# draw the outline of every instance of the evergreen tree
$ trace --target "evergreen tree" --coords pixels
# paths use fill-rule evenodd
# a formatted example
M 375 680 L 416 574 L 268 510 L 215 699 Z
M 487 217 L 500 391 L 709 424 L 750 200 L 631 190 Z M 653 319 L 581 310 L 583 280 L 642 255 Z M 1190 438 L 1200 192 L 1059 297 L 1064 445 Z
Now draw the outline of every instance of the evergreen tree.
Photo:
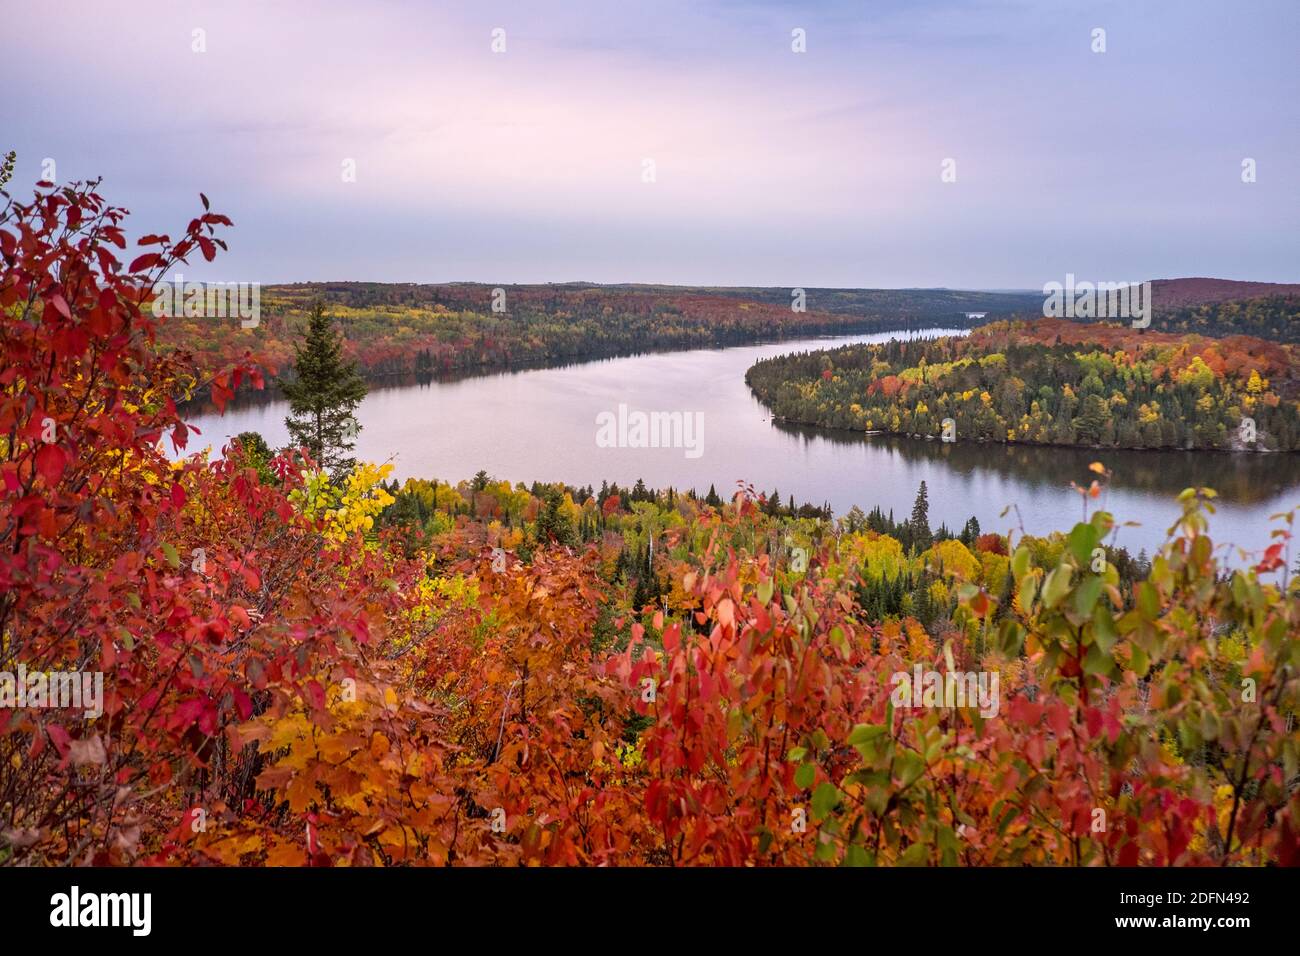
M 919 550 L 926 551 L 933 543 L 933 538 L 928 519 L 928 495 L 926 482 L 922 479 L 913 507 L 910 521 L 911 543 Z
M 276 456 L 258 431 L 245 431 L 235 437 L 235 454 L 247 465 L 256 469 L 261 484 L 275 484 L 276 478 L 269 466 L 270 461 Z
M 337 479 L 348 473 L 356 462 L 349 454 L 355 446 L 355 438 L 360 429 L 354 411 L 368 392 L 354 362 L 344 361 L 342 353 L 342 336 L 335 331 L 321 303 L 312 308 L 305 341 L 295 346 L 295 381 L 280 381 L 280 387 L 290 404 L 290 414 L 285 420 L 292 440 L 297 446 L 307 448 L 313 459 Z
M 570 546 L 573 542 L 573 531 L 571 523 L 560 511 L 563 501 L 563 493 L 557 488 L 551 487 L 545 493 L 544 504 L 537 518 L 536 534 L 539 545 L 552 542 Z

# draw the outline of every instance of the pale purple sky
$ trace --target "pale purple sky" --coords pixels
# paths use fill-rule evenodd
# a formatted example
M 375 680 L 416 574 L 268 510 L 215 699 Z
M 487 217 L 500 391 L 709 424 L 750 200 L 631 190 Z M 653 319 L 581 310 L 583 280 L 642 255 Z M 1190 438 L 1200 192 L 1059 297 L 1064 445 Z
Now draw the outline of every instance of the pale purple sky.
M 1074 2 L 1070 0 L 888 0 L 884 2 L 609 2 L 134 0 L 130 3 L 47 0 L 10 7 L 0 18 L 0 149 L 17 148 L 20 162 L 10 192 L 28 191 L 49 156 L 61 181 L 103 174 L 107 198 L 131 209 L 134 231 L 179 231 L 197 208 L 199 190 L 235 221 L 228 254 L 192 277 L 261 282 L 318 280 L 538 282 L 575 280 L 783 286 L 1034 288 L 1066 276 L 1112 281 L 1199 275 L 1270 281 L 1300 281 L 1300 3 L 1292 0 Z M 791 52 L 793 29 L 806 30 L 807 53 Z M 1257 182 L 1241 182 L 1244 158 L 1256 160 Z M 1105 29 L 1106 53 L 1093 53 L 1092 30 Z M 505 53 L 492 53 L 492 30 L 505 29 Z M 956 162 L 957 182 L 941 182 L 941 163 Z M 343 182 L 343 160 L 356 162 L 356 182 Z M 193 52 L 195 29 L 205 30 L 206 52 Z M 642 182 L 646 159 L 655 163 L 656 182 Z

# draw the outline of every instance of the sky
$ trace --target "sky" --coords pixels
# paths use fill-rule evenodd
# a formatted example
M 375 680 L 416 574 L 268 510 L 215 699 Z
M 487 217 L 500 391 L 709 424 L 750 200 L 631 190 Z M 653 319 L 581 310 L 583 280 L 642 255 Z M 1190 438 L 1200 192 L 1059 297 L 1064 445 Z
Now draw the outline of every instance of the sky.
M 57 182 L 103 176 L 102 194 L 132 211 L 131 231 L 179 233 L 199 208 L 199 191 L 234 221 L 228 254 L 186 276 L 217 281 L 606 282 L 823 287 L 1040 288 L 1069 274 L 1096 282 L 1194 276 L 1300 282 L 1300 4 L 1294 0 L 964 0 L 716 0 L 463 2 L 214 0 L 45 0 L 0 11 L 0 149 L 19 152 L 11 194 L 27 194 L 51 161 Z M 1243 161 L 1254 160 L 1254 182 L 1243 182 Z

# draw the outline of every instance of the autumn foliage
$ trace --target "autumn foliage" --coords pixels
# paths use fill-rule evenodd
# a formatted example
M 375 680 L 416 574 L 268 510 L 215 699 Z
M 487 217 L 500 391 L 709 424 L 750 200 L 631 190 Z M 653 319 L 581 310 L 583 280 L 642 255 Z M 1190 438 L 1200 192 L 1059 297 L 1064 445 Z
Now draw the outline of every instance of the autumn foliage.
M 160 443 L 191 443 L 175 403 L 206 383 L 192 354 L 160 344 L 155 320 L 140 306 L 154 278 L 195 252 L 214 255 L 224 218 L 205 210 L 178 240 L 146 236 L 149 251 L 122 269 L 122 215 L 87 186 L 48 190 L 0 219 L 0 451 L 0 671 L 103 671 L 105 698 L 101 717 L 41 707 L 0 709 L 0 862 L 223 865 L 1295 864 L 1298 855 L 1297 734 L 1287 717 L 1296 708 L 1300 593 L 1271 566 L 1223 575 L 1208 534 L 1209 493 L 1188 491 L 1180 526 L 1131 594 L 1096 553 L 1112 524 L 1104 512 L 1075 527 L 1051 559 L 983 535 L 973 554 L 955 541 L 934 549 L 958 608 L 949 623 L 930 632 L 908 614 L 868 620 L 854 589 L 898 557 L 897 543 L 878 535 L 822 535 L 798 570 L 772 542 L 758 500 L 749 492 L 665 534 L 667 588 L 661 601 L 642 609 L 612 593 L 600 548 L 549 544 L 502 561 L 459 525 L 414 548 L 372 520 L 391 500 L 372 466 L 335 485 L 300 454 L 279 454 L 263 476 L 239 446 L 171 461 Z M 897 704 L 893 676 L 919 665 L 942 671 L 997 671 L 1003 693 L 998 714 Z M 601 614 L 615 604 L 626 640 L 599 639 Z M 250 374 L 237 366 L 212 375 L 218 400 Z M 1290 519 L 1275 544 L 1285 554 Z
M 747 380 L 758 396 L 781 419 L 828 427 L 934 438 L 951 422 L 950 440 L 1087 446 L 1105 448 L 1162 448 L 1273 451 L 1300 451 L 1300 347 L 1242 335 L 1220 338 L 1044 318 L 1029 321 L 997 322 L 980 327 L 965 337 L 850 345 L 824 351 L 783 355 L 761 360 L 747 371 Z

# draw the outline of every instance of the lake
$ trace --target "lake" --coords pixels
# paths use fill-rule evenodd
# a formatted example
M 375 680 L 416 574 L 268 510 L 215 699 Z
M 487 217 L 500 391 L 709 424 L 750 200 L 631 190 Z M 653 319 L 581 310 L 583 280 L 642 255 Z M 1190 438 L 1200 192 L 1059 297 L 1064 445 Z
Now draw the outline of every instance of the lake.
M 1180 513 L 1174 497 L 1187 486 L 1206 485 L 1219 491 L 1219 509 L 1210 527 L 1216 541 L 1258 551 L 1269 543 L 1270 515 L 1300 504 L 1300 456 L 1162 451 L 1103 451 L 1018 445 L 970 444 L 860 435 L 776 424 L 744 383 L 744 372 L 759 358 L 796 351 L 887 339 L 902 334 L 964 334 L 955 330 L 933 329 L 923 332 L 827 337 L 739 347 L 636 355 L 552 368 L 512 371 L 455 380 L 374 388 L 360 407 L 357 457 L 365 461 L 393 461 L 395 478 L 420 477 L 459 481 L 481 470 L 512 481 L 561 481 L 577 486 L 613 481 L 626 488 L 640 478 L 649 486 L 707 491 L 711 483 L 725 499 L 742 479 L 767 492 L 778 489 L 784 502 L 792 492 L 799 503 L 830 504 L 837 516 L 858 504 L 865 512 L 877 504 L 900 519 L 908 516 L 920 481 L 927 482 L 932 528 L 944 523 L 956 532 L 974 514 L 984 531 L 1019 529 L 1036 534 L 1068 529 L 1081 515 L 1081 502 L 1069 482 L 1090 482 L 1089 464 L 1100 459 L 1115 475 L 1101 502 L 1120 521 L 1139 521 L 1141 526 L 1119 528 L 1117 544 L 1152 552 Z M 699 412 L 702 431 L 694 448 L 599 447 L 596 421 L 603 412 L 618 416 L 620 403 L 628 412 Z M 287 443 L 287 403 L 278 399 L 231 406 L 225 415 L 199 414 L 190 420 L 203 434 L 191 440 L 191 448 L 220 447 L 234 434 L 255 429 L 275 448 Z

